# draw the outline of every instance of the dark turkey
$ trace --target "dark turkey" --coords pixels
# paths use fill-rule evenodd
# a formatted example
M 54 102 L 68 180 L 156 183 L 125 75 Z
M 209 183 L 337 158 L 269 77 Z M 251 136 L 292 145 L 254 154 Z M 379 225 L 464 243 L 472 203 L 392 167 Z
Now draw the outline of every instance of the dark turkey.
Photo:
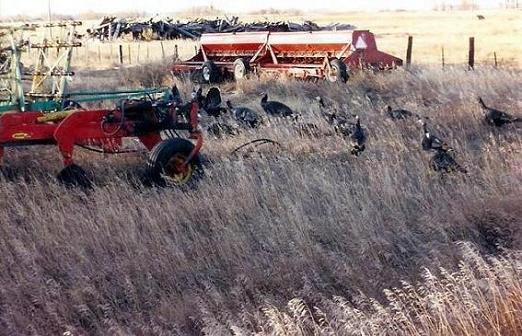
M 226 104 L 229 109 L 234 117 L 237 121 L 252 128 L 258 127 L 261 123 L 261 119 L 258 113 L 250 108 L 244 107 L 234 107 L 231 102 L 227 100 Z
M 503 125 L 518 122 L 522 122 L 522 118 L 514 117 L 507 113 L 493 108 L 488 107 L 479 96 L 479 102 L 485 113 L 485 121 L 490 125 L 498 127 L 502 127 Z
M 430 165 L 431 169 L 437 172 L 444 173 L 449 173 L 456 172 L 467 173 L 466 169 L 460 165 L 450 153 L 453 150 L 446 148 L 444 145 L 443 148 L 437 149 L 436 152 L 430 161 Z
M 284 104 L 280 102 L 276 101 L 268 101 L 268 94 L 264 94 L 262 98 L 260 103 L 264 111 L 268 114 L 272 116 L 283 117 L 290 117 L 294 116 L 294 113 L 291 108 Z
M 423 126 L 423 138 L 421 142 L 422 148 L 422 149 L 426 151 L 435 150 L 441 149 L 441 148 L 445 147 L 449 148 L 449 146 L 442 140 L 431 132 L 428 128 L 425 120 L 419 119 Z
M 407 110 L 403 109 L 392 109 L 392 107 L 387 105 L 386 109 L 386 113 L 391 119 L 396 120 L 401 120 L 416 116 L 418 117 L 418 115 L 417 114 Z
M 222 100 L 221 96 L 220 91 L 217 87 L 210 88 L 205 97 L 202 93 L 202 88 L 200 87 L 196 92 L 197 101 L 202 109 L 210 116 L 214 117 L 218 117 L 227 112 L 227 110 L 221 106 Z
M 354 128 L 353 126 L 353 131 L 350 137 L 352 147 L 351 152 L 353 155 L 357 156 L 365 150 L 365 145 L 367 136 L 366 135 L 360 123 L 360 119 L 358 115 L 355 116 L 356 122 Z

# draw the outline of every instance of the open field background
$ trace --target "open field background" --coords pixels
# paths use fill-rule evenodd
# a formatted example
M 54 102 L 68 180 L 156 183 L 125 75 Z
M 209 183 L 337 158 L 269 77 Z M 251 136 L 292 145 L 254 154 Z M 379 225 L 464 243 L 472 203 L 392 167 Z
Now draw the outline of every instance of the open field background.
M 77 149 L 76 161 L 93 175 L 95 186 L 91 192 L 67 189 L 57 183 L 54 175 L 63 167 L 56 147 L 7 148 L 4 173 L 0 179 L 0 335 L 149 335 L 522 335 L 522 201 L 522 125 L 493 129 L 484 124 L 476 96 L 482 96 L 488 105 L 522 116 L 522 78 L 520 70 L 520 11 L 485 11 L 486 21 L 477 21 L 471 12 L 441 13 L 393 13 L 333 15 L 309 18 L 321 22 L 346 21 L 377 32 L 381 49 L 404 58 L 407 34 L 414 35 L 414 68 L 392 72 L 355 74 L 346 85 L 285 80 L 255 79 L 220 85 L 224 99 L 262 111 L 259 102 L 262 91 L 287 104 L 320 129 L 318 136 L 299 134 L 299 123 L 275 120 L 255 131 L 242 129 L 240 135 L 218 139 L 207 135 L 204 149 L 206 174 L 195 190 L 147 188 L 140 183 L 147 152 L 107 157 Z M 169 59 L 163 61 L 159 42 L 140 42 L 140 60 L 120 67 L 110 55 L 110 43 L 90 42 L 74 56 L 77 73 L 71 89 L 109 89 L 172 84 Z M 386 104 L 406 108 L 431 118 L 430 126 L 456 150 L 456 158 L 470 173 L 442 177 L 429 171 L 430 154 L 420 149 L 421 129 L 415 121 L 392 122 L 382 112 Z M 369 137 L 366 151 L 358 158 L 350 156 L 347 141 L 332 131 L 322 113 L 359 114 Z M 468 72 L 462 65 L 441 69 L 438 56 L 443 41 L 449 63 L 466 63 L 468 36 L 476 36 L 477 70 Z M 255 138 L 270 138 L 283 144 L 281 148 L 268 146 L 248 155 L 231 155 L 233 148 Z M 187 41 L 165 41 L 168 59 L 174 44 L 180 45 L 182 56 L 190 56 L 193 44 Z M 502 67 L 493 68 L 488 55 L 496 49 Z M 194 85 L 177 80 L 185 99 Z M 313 99 L 319 95 L 327 100 L 327 107 L 321 109 Z M 204 116 L 203 126 L 214 121 Z M 227 115 L 221 121 L 232 122 Z
M 248 22 L 267 19 L 271 20 L 296 21 L 312 20 L 320 24 L 327 24 L 337 22 L 353 24 L 361 29 L 369 29 L 376 34 L 378 47 L 384 51 L 405 59 L 408 35 L 413 36 L 413 62 L 419 64 L 441 64 L 441 48 L 445 48 L 445 64 L 466 64 L 468 54 L 468 38 L 474 35 L 476 47 L 476 64 L 494 65 L 494 52 L 497 52 L 497 59 L 500 66 L 521 67 L 522 46 L 519 41 L 522 34 L 522 14 L 520 10 L 485 10 L 483 11 L 419 12 L 344 13 L 338 14 L 318 13 L 310 13 L 300 16 L 276 15 L 240 15 L 241 20 Z M 143 64 L 152 61 L 158 61 L 165 57 L 171 59 L 177 44 L 180 58 L 186 59 L 192 56 L 197 42 L 186 40 L 138 42 L 129 41 L 99 42 L 90 40 L 85 43 L 85 47 L 78 49 L 74 58 L 75 64 L 78 68 L 100 69 L 118 66 L 118 46 L 123 44 L 124 62 L 128 65 Z M 79 31 L 83 31 L 98 24 L 100 20 L 87 20 Z M 37 41 L 49 32 L 41 30 L 30 34 Z M 478 20 L 476 15 L 480 13 L 485 16 L 486 20 Z M 59 36 L 60 30 L 55 28 L 52 33 Z

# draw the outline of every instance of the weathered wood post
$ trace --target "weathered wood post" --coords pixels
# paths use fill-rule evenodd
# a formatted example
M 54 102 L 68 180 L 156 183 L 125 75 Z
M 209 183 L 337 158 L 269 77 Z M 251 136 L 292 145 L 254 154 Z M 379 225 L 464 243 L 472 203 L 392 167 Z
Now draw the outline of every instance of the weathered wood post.
M 119 56 L 119 60 L 120 64 L 123 64 L 123 47 L 120 43 L 119 47 L 118 51 L 120 52 L 118 52 Z
M 162 54 L 162 59 L 165 59 L 165 53 L 163 41 L 160 41 L 161 50 Z
M 444 69 L 444 67 L 446 64 L 446 63 L 444 59 L 444 48 L 443 46 L 441 50 L 442 52 L 442 69 Z
M 497 56 L 496 52 L 492 53 L 494 54 L 494 65 L 496 69 L 498 67 Z
M 470 70 L 473 70 L 474 68 L 475 54 L 475 50 L 474 37 L 470 37 L 469 40 L 469 45 L 468 62 L 468 66 Z
M 408 36 L 408 41 L 406 57 L 406 65 L 408 68 L 411 64 L 412 56 L 412 48 L 413 38 L 412 36 Z
M 179 45 L 175 44 L 174 49 L 174 60 L 178 60 L 179 59 L 179 55 L 178 46 Z

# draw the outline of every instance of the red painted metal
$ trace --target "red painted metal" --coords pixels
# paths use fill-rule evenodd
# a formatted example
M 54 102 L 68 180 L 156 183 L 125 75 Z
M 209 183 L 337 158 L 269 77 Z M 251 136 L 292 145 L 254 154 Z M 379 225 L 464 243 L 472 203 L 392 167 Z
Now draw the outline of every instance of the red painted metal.
M 234 61 L 239 58 L 247 59 L 256 73 L 269 72 L 286 73 L 300 78 L 313 77 L 324 78 L 330 68 L 329 61 L 339 57 L 352 70 L 371 67 L 379 69 L 396 67 L 402 65 L 402 60 L 378 50 L 375 39 L 375 35 L 367 30 L 347 31 L 287 32 L 214 33 L 202 35 L 200 50 L 195 56 L 186 61 L 175 64 L 173 69 L 175 73 L 189 72 L 201 69 L 204 61 L 210 60 L 219 68 L 222 73 L 233 72 Z
M 64 118 L 54 121 L 41 121 L 45 114 L 38 112 L 8 112 L 0 115 L 0 165 L 4 152 L 4 147 L 15 146 L 42 145 L 56 145 L 61 153 L 65 166 L 73 165 L 73 153 L 75 145 L 97 147 L 108 153 L 117 153 L 121 150 L 123 137 L 137 137 L 149 151 L 161 141 L 161 126 L 153 127 L 146 131 L 140 130 L 144 123 L 149 126 L 151 120 L 147 120 L 146 111 L 138 118 L 128 117 L 119 110 L 104 110 L 80 110 L 72 112 Z M 195 148 L 189 157 L 192 158 L 199 153 L 203 143 L 203 138 L 198 127 L 198 115 L 199 107 L 196 101 L 192 101 L 188 124 L 178 123 L 175 115 L 171 129 L 181 128 L 189 131 L 191 139 L 196 139 Z M 109 116 L 113 121 L 110 128 L 104 126 Z

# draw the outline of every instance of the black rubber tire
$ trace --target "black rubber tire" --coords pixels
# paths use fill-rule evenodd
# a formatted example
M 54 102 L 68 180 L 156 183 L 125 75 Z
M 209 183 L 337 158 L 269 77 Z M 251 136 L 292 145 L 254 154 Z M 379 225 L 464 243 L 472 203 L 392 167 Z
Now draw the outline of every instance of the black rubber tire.
M 234 70 L 233 72 L 235 81 L 240 81 L 246 78 L 247 76 L 250 72 L 250 66 L 249 62 L 242 58 L 239 58 L 234 61 Z
M 152 150 L 147 162 L 146 173 L 146 177 L 150 184 L 163 187 L 174 184 L 169 179 L 164 176 L 164 167 L 173 156 L 177 154 L 181 154 L 186 157 L 188 157 L 194 148 L 194 144 L 186 139 L 178 138 L 174 138 L 165 140 L 157 144 Z M 192 175 L 189 181 L 183 185 L 193 186 L 196 181 L 203 175 L 203 170 L 200 155 L 196 155 L 189 163 L 192 167 L 193 171 Z
M 330 61 L 330 65 L 335 75 L 334 77 L 330 77 L 327 73 L 326 79 L 331 82 L 345 83 L 348 79 L 348 72 L 346 64 L 339 59 L 334 59 Z
M 73 164 L 68 166 L 61 170 L 57 177 L 58 181 L 67 187 L 70 188 L 78 187 L 86 189 L 91 189 L 93 186 L 92 181 L 85 170 L 77 165 Z
M 215 63 L 211 61 L 207 61 L 205 62 L 204 62 L 201 68 L 203 80 L 207 83 L 216 83 L 220 81 L 221 77 L 221 75 L 219 69 L 215 64 Z

